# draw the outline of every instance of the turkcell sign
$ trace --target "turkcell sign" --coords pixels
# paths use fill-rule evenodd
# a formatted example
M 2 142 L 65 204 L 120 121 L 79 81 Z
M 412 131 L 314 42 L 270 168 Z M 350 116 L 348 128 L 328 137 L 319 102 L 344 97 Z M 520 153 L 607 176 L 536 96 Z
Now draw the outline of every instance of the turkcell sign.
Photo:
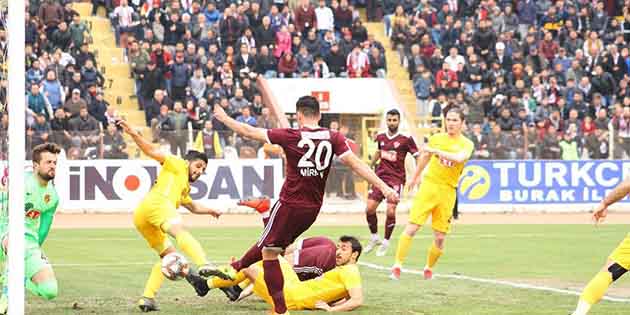
M 58 170 L 55 182 L 62 200 L 62 207 L 69 210 L 78 209 L 98 209 L 104 211 L 117 210 L 132 211 L 147 193 L 155 181 L 160 171 L 160 165 L 154 161 L 132 160 L 114 160 L 72 161 L 68 160 L 63 162 Z M 198 180 L 191 184 L 191 198 L 209 205 L 226 204 L 234 204 L 236 200 L 254 196 L 266 195 L 277 199 L 282 183 L 282 160 L 251 160 L 210 160 L 205 173 Z
M 630 174 L 630 161 L 602 160 L 570 161 L 541 160 L 529 161 L 511 161 L 470 161 L 464 169 L 459 184 L 459 202 L 463 204 L 535 204 L 598 203 L 610 191 L 625 178 Z M 624 198 L 622 202 L 628 202 L 628 198 Z

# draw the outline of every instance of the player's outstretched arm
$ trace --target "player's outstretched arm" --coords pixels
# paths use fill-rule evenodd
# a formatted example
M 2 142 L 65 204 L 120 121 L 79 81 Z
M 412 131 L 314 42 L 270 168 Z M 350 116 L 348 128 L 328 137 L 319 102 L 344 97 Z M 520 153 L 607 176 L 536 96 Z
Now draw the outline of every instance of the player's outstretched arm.
M 223 108 L 219 105 L 215 105 L 214 110 L 214 117 L 224 124 L 230 129 L 239 135 L 244 137 L 258 141 L 263 143 L 267 142 L 267 129 L 253 127 L 248 124 L 239 122 L 235 120 L 226 113 Z
M 608 193 L 596 208 L 593 214 L 593 218 L 597 224 L 604 220 L 608 212 L 607 208 L 611 205 L 617 202 L 627 196 L 630 192 L 630 176 L 618 185 L 609 193 Z
M 315 306 L 319 309 L 325 310 L 328 312 L 336 312 L 351 311 L 357 308 L 363 304 L 363 300 L 362 287 L 354 288 L 348 291 L 350 297 L 344 301 L 340 303 L 336 303 L 331 306 L 326 303 L 322 301 L 317 302 Z
M 365 179 L 374 186 L 379 188 L 383 193 L 389 202 L 396 203 L 399 201 L 399 197 L 397 193 L 394 189 L 390 187 L 376 175 L 368 165 L 361 160 L 353 153 L 343 154 L 340 159 L 343 163 L 349 167 L 360 176 Z
M 184 203 L 181 205 L 188 209 L 191 213 L 205 215 L 210 215 L 216 218 L 220 218 L 221 212 L 217 210 L 210 208 L 200 204 L 200 203 L 192 201 L 192 202 L 188 203 Z
M 437 155 L 442 158 L 455 162 L 460 163 L 462 163 L 466 161 L 471 158 L 472 152 L 473 151 L 465 150 L 459 152 L 451 153 L 443 151 L 433 148 L 427 146 L 424 150 L 427 152 Z
M 126 121 L 121 119 L 116 122 L 117 125 L 123 128 L 123 131 L 129 135 L 134 141 L 138 146 L 143 153 L 153 159 L 157 161 L 161 164 L 163 164 L 165 160 L 165 155 L 154 148 L 153 145 L 146 140 Z

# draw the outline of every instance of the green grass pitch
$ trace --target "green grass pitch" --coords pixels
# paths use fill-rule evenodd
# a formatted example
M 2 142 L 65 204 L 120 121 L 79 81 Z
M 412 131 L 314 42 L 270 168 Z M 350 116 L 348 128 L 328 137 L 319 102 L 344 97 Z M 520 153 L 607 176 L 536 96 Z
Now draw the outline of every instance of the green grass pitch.
M 437 274 L 457 274 L 493 280 L 503 280 L 579 291 L 601 266 L 610 252 L 626 235 L 629 227 L 620 225 L 607 225 L 597 228 L 587 225 L 459 225 L 447 239 L 445 252 L 435 270 Z M 52 263 L 59 282 L 59 297 L 53 301 L 44 301 L 27 293 L 27 314 L 140 314 L 134 303 L 141 294 L 151 266 L 157 259 L 137 233 L 129 229 L 104 229 L 80 230 L 52 230 L 44 249 Z M 527 314 L 569 314 L 576 304 L 577 296 L 458 279 L 438 278 L 432 281 L 423 281 L 419 275 L 404 274 L 400 282 L 388 280 L 388 272 L 361 266 L 366 304 L 353 313 L 360 314 L 488 315 Z M 157 298 L 162 310 L 159 314 L 264 314 L 270 307 L 254 297 L 237 304 L 229 304 L 221 291 L 212 291 L 204 298 L 198 298 L 185 281 L 171 282 L 167 280 Z M 232 256 L 240 256 L 259 236 L 261 228 L 209 228 L 192 230 L 193 235 L 201 242 L 212 260 L 224 262 Z M 418 270 L 424 265 L 426 249 L 430 242 L 431 234 L 424 228 L 415 239 L 406 267 Z M 306 235 L 324 235 L 335 238 L 343 234 L 359 236 L 364 242 L 368 233 L 365 226 L 348 227 L 313 227 Z M 602 302 L 591 311 L 593 315 L 630 314 L 630 303 L 616 302 Z M 400 224 L 387 257 L 375 257 L 374 253 L 361 256 L 359 260 L 387 267 L 391 266 L 398 236 L 402 228 Z M 613 296 L 627 298 L 630 293 L 630 277 L 626 276 L 614 285 Z M 294 313 L 321 314 L 311 311 Z

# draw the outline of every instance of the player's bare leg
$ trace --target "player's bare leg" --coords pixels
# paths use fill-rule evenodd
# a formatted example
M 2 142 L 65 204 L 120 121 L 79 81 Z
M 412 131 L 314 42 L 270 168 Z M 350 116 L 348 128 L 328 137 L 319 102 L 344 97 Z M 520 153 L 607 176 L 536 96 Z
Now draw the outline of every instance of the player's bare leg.
M 155 299 L 156 296 L 163 283 L 165 278 L 161 270 L 161 259 L 165 256 L 172 253 L 176 252 L 175 246 L 169 246 L 159 254 L 160 260 L 154 264 L 150 272 L 149 278 L 147 280 L 144 291 L 142 297 L 138 300 L 137 304 L 141 311 L 144 312 L 158 311 L 159 309 L 158 305 Z
M 592 279 L 584 289 L 575 310 L 571 315 L 586 315 L 594 304 L 598 303 L 605 294 L 610 285 L 628 271 L 617 263 L 609 259 L 598 274 L 594 277 Z
M 395 257 L 395 263 L 392 268 L 390 278 L 394 280 L 399 280 L 402 266 L 408 254 L 411 245 L 412 239 L 420 228 L 420 226 L 416 224 L 412 223 L 408 223 L 405 228 L 405 229 L 401 234 L 398 245 Z
M 194 264 L 198 266 L 198 274 L 205 277 L 217 276 L 226 279 L 233 279 L 234 274 L 225 268 L 222 270 L 207 260 L 205 252 L 198 241 L 183 227 L 180 219 L 176 221 L 171 221 L 167 226 L 166 232 L 174 238 L 176 239 L 178 247 L 182 250 L 183 253 L 190 257 Z
M 282 252 L 283 248 L 273 247 L 265 247 L 262 251 L 264 278 L 269 294 L 272 298 L 274 306 L 273 314 L 283 314 L 287 313 L 287 307 L 285 302 L 283 289 L 284 285 L 284 280 L 278 257 Z
M 443 252 L 444 245 L 446 234 L 442 232 L 434 230 L 434 241 L 428 249 L 427 256 L 427 261 L 426 265 L 424 269 L 424 280 L 430 280 L 433 278 L 433 274 L 432 270 L 435 265 Z
M 366 218 L 371 235 L 370 240 L 364 249 L 365 253 L 369 253 L 381 243 L 378 233 L 378 227 L 377 208 L 380 203 L 379 201 L 368 199 L 366 209 Z
M 393 232 L 394 228 L 396 224 L 396 210 L 397 204 L 387 203 L 387 208 L 385 226 L 385 231 L 383 240 L 380 246 L 377 251 L 376 256 L 386 256 L 389 246 L 389 241 Z

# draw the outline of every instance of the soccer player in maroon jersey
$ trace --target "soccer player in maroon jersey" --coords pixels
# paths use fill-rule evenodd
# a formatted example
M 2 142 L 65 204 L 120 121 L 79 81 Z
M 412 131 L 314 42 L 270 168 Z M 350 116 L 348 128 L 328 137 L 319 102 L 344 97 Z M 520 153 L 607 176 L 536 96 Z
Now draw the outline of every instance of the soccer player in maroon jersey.
M 414 156 L 417 164 L 420 156 L 414 139 L 410 136 L 404 135 L 399 133 L 400 113 L 397 109 L 392 109 L 387 112 L 386 119 L 388 130 L 377 135 L 375 141 L 377 142 L 378 148 L 372 160 L 372 166 L 380 161 L 376 167 L 376 174 L 386 183 L 400 194 L 404 186 L 406 177 L 405 168 L 405 159 L 408 153 Z M 389 246 L 389 240 L 395 227 L 396 219 L 396 210 L 397 204 L 388 200 L 384 236 L 382 242 L 379 238 L 378 233 L 378 222 L 376 211 L 384 196 L 379 187 L 371 187 L 369 192 L 366 210 L 366 218 L 371 234 L 371 238 L 365 249 L 366 254 L 370 252 L 380 243 L 380 246 L 376 253 L 377 256 L 384 256 Z
M 275 314 L 284 314 L 287 310 L 283 292 L 284 283 L 278 257 L 286 247 L 290 244 L 313 224 L 321 208 L 326 183 L 334 153 L 345 164 L 375 187 L 379 188 L 390 202 L 398 202 L 399 198 L 398 193 L 384 182 L 364 163 L 352 153 L 347 144 L 344 136 L 337 132 L 318 126 L 321 116 L 318 100 L 311 96 L 303 96 L 296 102 L 297 129 L 288 128 L 268 129 L 256 128 L 246 124 L 240 123 L 228 116 L 220 106 L 214 107 L 214 117 L 241 136 L 258 141 L 281 145 L 285 152 L 287 161 L 286 178 L 278 200 L 272 208 L 268 223 L 259 241 L 250 248 L 241 259 L 232 263 L 231 270 L 225 270 L 230 275 L 263 259 L 264 279 L 273 302 Z

